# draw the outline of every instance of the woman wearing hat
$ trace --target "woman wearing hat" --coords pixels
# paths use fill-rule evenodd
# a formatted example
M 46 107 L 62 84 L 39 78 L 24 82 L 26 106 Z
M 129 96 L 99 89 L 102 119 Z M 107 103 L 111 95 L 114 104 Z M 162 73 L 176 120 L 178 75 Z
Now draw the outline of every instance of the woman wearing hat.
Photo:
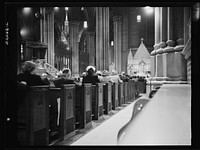
M 22 65 L 22 73 L 21 73 L 17 75 L 17 130 L 17 136 L 19 144 L 21 144 L 25 143 L 23 134 L 19 134 L 26 128 L 26 101 L 25 96 L 26 98 L 27 91 L 30 86 L 43 85 L 48 85 L 49 83 L 47 79 L 45 80 L 43 80 L 40 76 L 35 73 L 37 66 L 34 62 L 30 61 L 25 61 Z
M 43 85 L 48 85 L 50 84 L 47 79 L 42 79 L 40 76 L 35 73 L 36 67 L 37 69 L 37 65 L 32 61 L 25 61 L 22 65 L 22 73 L 18 74 L 17 77 L 17 81 L 28 86 Z
M 89 66 L 86 68 L 87 74 L 84 78 L 83 76 L 83 81 L 81 82 L 86 83 L 92 83 L 94 86 L 96 83 L 100 83 L 100 81 L 98 77 L 99 76 L 94 75 L 95 73 L 95 68 L 93 66 Z
M 77 81 L 73 78 L 72 79 L 71 70 L 68 68 L 64 68 L 62 71 L 62 72 L 57 79 L 53 79 L 55 80 L 53 81 L 55 86 L 57 87 L 61 87 L 61 85 L 66 84 L 75 84 L 79 86 L 81 86 L 81 83 Z
M 103 83 L 108 83 L 109 82 L 114 83 L 114 82 L 111 78 L 108 71 L 107 70 L 103 70 L 102 75 L 103 77 L 101 81 Z

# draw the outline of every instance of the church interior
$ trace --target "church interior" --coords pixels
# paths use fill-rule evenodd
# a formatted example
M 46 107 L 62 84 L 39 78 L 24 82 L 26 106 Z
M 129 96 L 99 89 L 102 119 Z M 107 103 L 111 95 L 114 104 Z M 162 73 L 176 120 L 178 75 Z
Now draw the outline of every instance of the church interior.
M 136 3 L 112 5 L 111 2 L 107 5 L 102 3 L 98 4 L 71 3 L 67 3 L 32 4 L 28 5 L 18 4 L 7 4 L 5 25 L 6 35 L 5 45 L 6 53 L 6 91 L 12 91 L 16 91 L 15 76 L 23 72 L 21 65 L 27 61 L 32 61 L 37 65 L 36 74 L 43 78 L 54 79 L 65 68 L 70 68 L 72 76 L 80 81 L 89 66 L 94 66 L 94 70 L 102 73 L 106 71 L 112 76 L 113 74 L 121 76 L 125 74 L 132 81 L 128 81 L 125 87 L 125 81 L 117 83 L 111 83 L 111 91 L 110 95 L 112 100 L 110 113 L 105 114 L 106 108 L 104 99 L 108 100 L 109 90 L 110 84 L 96 85 L 96 99 L 91 102 L 87 101 L 89 95 L 93 96 L 92 92 L 87 93 L 88 85 L 83 85 L 80 96 L 76 87 L 68 85 L 61 88 L 60 102 L 58 102 L 60 114 L 60 120 L 65 119 L 59 122 L 59 136 L 52 140 L 47 130 L 48 119 L 45 116 L 50 107 L 43 110 L 39 106 L 38 102 L 46 96 L 44 90 L 45 89 L 49 92 L 47 99 L 54 96 L 58 89 L 49 87 L 40 89 L 34 89 L 28 98 L 31 100 L 30 106 L 26 105 L 30 110 L 30 118 L 26 134 L 26 143 L 29 146 L 34 146 L 38 144 L 43 146 L 86 145 L 163 145 L 191 145 L 197 141 L 191 137 L 194 135 L 191 129 L 193 123 L 191 120 L 191 112 L 195 113 L 196 109 L 192 107 L 193 99 L 195 92 L 191 91 L 194 81 L 199 81 L 197 73 L 200 69 L 194 69 L 194 63 L 198 68 L 199 60 L 196 53 L 200 47 L 197 39 L 199 36 L 199 27 L 200 3 L 186 3 L 182 4 L 178 3 Z M 18 128 L 15 126 L 17 109 L 10 106 L 13 100 L 10 92 L 6 93 L 6 108 L 7 144 L 12 145 L 11 139 L 16 140 L 17 135 L 11 136 Z M 76 102 L 66 101 L 66 102 L 61 101 L 67 96 L 69 101 L 70 92 L 72 92 L 72 100 L 78 97 L 85 102 L 80 104 L 80 113 L 75 114 L 79 109 L 76 108 Z M 131 112 L 139 99 L 148 99 L 149 102 L 143 101 L 141 107 L 137 106 L 137 110 L 143 109 L 134 119 Z M 81 118 L 83 112 L 86 119 L 83 128 L 76 127 L 76 117 Z M 93 114 L 90 125 L 87 124 L 89 112 Z M 156 111 L 159 106 L 160 116 L 156 115 Z M 46 121 L 39 122 L 38 115 Z M 160 124 L 152 124 L 159 118 Z M 171 121 L 171 125 L 167 126 L 163 124 Z M 137 84 L 139 78 L 145 79 Z M 97 119 L 93 119 L 97 110 Z M 149 129 L 143 124 L 149 123 Z M 61 139 L 61 128 L 63 128 L 63 134 Z M 43 100 L 44 105 L 50 104 Z M 103 136 L 101 132 L 105 132 L 109 131 Z M 39 100 L 34 103 L 34 98 Z M 102 89 L 102 95 L 98 96 Z M 175 136 L 171 140 L 169 136 Z M 197 60 L 192 58 L 197 56 Z M 162 99 L 162 104 L 158 99 Z M 38 130 L 44 126 L 46 128 Z M 166 132 L 160 129 L 166 129 Z M 36 94 L 40 95 L 39 99 Z M 152 133 L 155 129 L 156 133 Z M 173 129 L 173 133 L 169 132 Z M 161 119 L 165 117 L 166 120 Z

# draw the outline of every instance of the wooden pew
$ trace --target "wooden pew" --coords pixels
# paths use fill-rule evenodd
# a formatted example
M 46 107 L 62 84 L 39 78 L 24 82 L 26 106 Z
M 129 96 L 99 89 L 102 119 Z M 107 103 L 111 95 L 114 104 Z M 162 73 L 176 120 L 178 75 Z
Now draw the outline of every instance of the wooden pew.
M 59 120 L 60 126 L 60 139 L 63 140 L 64 140 L 64 138 L 68 137 L 75 134 L 75 84 L 65 84 L 61 87 L 61 91 L 60 108 L 60 122 Z
M 82 99 L 83 101 L 82 95 L 83 87 L 82 86 L 80 87 L 76 86 L 75 91 L 75 129 L 81 128 L 80 127 L 81 121 L 81 117 L 84 115 L 81 115 L 82 111 L 81 113 L 82 108 L 81 110 Z
M 137 80 L 135 83 L 135 96 L 138 97 L 139 95 L 139 82 Z
M 118 83 L 113 83 L 112 86 L 112 109 L 115 110 L 116 108 L 117 106 L 118 108 Z
M 146 84 L 147 83 L 143 82 L 138 81 L 138 89 L 139 93 L 146 93 Z
M 51 87 L 49 89 L 49 124 L 50 132 L 57 131 L 57 132 L 59 131 L 59 127 L 60 113 L 60 108 L 57 107 L 59 107 L 58 105 L 58 101 L 60 101 L 61 95 L 61 88 Z M 50 135 L 51 137 L 51 134 Z
M 107 83 L 103 85 L 103 102 L 104 114 L 108 114 L 108 112 L 112 110 L 112 84 L 111 83 Z
M 127 84 L 129 83 L 125 82 L 124 82 L 123 86 L 124 85 L 123 89 L 124 97 L 124 103 L 125 105 L 128 101 L 128 96 L 127 89 L 128 91 L 127 87 L 128 89 Z
M 92 115 L 93 113 L 92 119 L 94 120 L 98 120 L 99 116 L 102 116 L 103 114 L 103 83 L 97 83 L 96 85 L 92 85 Z
M 75 84 L 65 84 L 60 88 L 56 88 L 52 87 L 50 88 L 49 97 L 51 101 L 51 104 L 53 104 L 53 107 L 57 108 L 56 107 L 55 105 L 57 105 L 58 113 L 54 115 L 56 116 L 57 114 L 57 119 L 55 120 L 59 120 L 59 126 L 58 124 L 59 130 L 59 139 L 63 140 L 68 137 L 75 134 Z M 57 102 L 58 98 L 60 101 L 59 103 L 54 103 Z M 58 107 L 58 104 L 59 104 L 60 107 Z M 56 110 L 55 112 L 52 113 L 56 113 Z M 52 105 L 51 106 L 52 108 Z
M 91 128 L 92 126 L 91 122 L 92 120 L 92 93 L 91 95 L 92 90 L 91 88 L 92 84 L 90 83 L 84 83 L 82 86 L 82 90 L 81 94 L 82 92 L 81 96 L 82 94 L 81 98 L 82 96 L 81 103 L 81 109 L 80 113 L 81 111 L 80 116 L 81 114 L 80 121 L 80 128 Z
M 131 82 L 131 91 L 132 89 L 131 96 L 131 100 L 133 101 L 137 98 L 135 96 L 136 92 L 135 85 L 135 81 L 134 80 L 130 80 Z
M 127 83 L 127 102 L 130 102 L 131 100 L 131 95 L 130 97 L 131 91 L 130 79 Z
M 118 94 L 119 106 L 123 106 L 121 105 L 124 104 L 124 100 L 123 87 L 124 86 L 123 83 L 124 82 L 120 83 L 119 82 L 118 89 Z
M 49 86 L 32 86 L 28 91 L 25 100 L 26 105 L 25 103 L 26 108 L 25 109 L 26 112 L 24 112 L 26 116 L 25 121 L 26 126 L 25 130 L 26 134 L 25 138 L 26 140 L 26 144 L 24 145 L 32 145 L 47 146 L 49 143 L 49 100 L 48 98 Z

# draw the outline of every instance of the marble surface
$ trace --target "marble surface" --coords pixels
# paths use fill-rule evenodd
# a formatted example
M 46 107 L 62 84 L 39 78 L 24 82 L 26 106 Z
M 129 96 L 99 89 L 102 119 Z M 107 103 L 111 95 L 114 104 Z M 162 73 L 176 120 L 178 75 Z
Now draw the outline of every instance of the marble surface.
M 63 141 L 56 140 L 51 142 L 50 146 L 66 146 L 88 145 L 116 145 L 117 139 L 117 134 L 119 129 L 130 120 L 132 111 L 133 105 L 134 102 L 130 102 L 126 104 L 122 104 L 122 106 L 121 107 L 117 107 L 116 110 L 111 110 L 106 116 L 105 114 L 102 116 L 97 120 L 93 120 L 92 123 L 92 128 L 89 128 L 79 129 L 75 131 L 75 135 L 64 139 Z M 114 128 L 111 126 L 110 125 L 112 122 L 118 126 L 119 127 Z M 119 120 L 117 119 L 118 114 L 121 119 L 119 119 L 123 121 L 119 124 L 118 125 Z M 137 99 L 145 95 L 146 94 L 139 94 L 141 95 L 136 98 Z M 102 135 L 97 138 L 93 138 L 97 136 L 94 134 L 101 135 L 99 133 Z M 128 113 L 126 112 L 131 112 L 123 116 L 121 116 L 125 113 Z M 103 128 L 108 128 L 105 130 L 101 131 L 102 129 Z M 116 121 L 113 122 L 113 116 Z M 110 129 L 110 131 L 108 132 L 106 131 Z M 113 133 L 114 131 L 114 135 L 109 133 Z
M 129 125 L 126 129 L 124 135 L 119 142 L 119 145 L 191 145 L 191 85 L 187 84 L 163 84 L 159 90 L 145 107 L 143 111 L 131 121 Z
M 71 144 L 71 146 L 78 146 L 85 145 L 89 146 L 96 145 L 94 146 L 101 145 L 99 146 L 110 145 L 117 145 L 117 136 L 118 132 L 125 124 L 129 122 L 132 115 L 133 108 L 135 101 L 128 105 L 123 109 L 118 112 L 108 119 L 102 123 L 90 132 L 85 135 L 78 140 Z

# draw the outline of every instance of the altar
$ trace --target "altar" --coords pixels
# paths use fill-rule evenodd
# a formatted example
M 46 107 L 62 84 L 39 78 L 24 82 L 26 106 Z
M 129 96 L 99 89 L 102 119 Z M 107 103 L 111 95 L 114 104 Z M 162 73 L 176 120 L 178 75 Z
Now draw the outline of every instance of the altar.
M 133 57 L 131 49 L 128 55 L 127 72 L 130 75 L 136 75 L 134 74 L 141 76 L 145 76 L 150 73 L 151 65 L 151 58 L 149 53 L 146 47 L 143 42 L 143 37 L 141 40 L 141 43 L 134 56 Z

